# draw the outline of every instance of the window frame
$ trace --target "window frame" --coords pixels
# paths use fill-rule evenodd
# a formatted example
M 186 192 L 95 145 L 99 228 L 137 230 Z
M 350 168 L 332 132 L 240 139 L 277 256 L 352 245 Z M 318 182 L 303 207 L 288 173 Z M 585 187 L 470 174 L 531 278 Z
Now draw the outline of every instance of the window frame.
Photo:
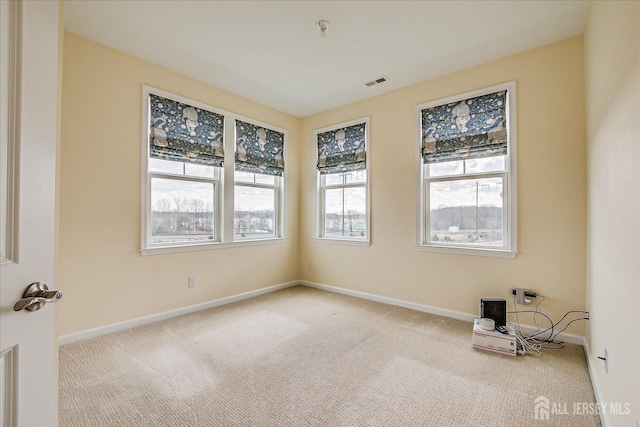
M 220 219 L 220 209 L 221 189 L 220 180 L 221 171 L 214 171 L 214 177 L 212 178 L 193 176 L 151 171 L 147 171 L 147 195 L 146 199 L 147 205 L 145 212 L 146 216 L 147 249 L 152 249 L 168 247 L 179 247 L 215 243 L 220 241 L 220 229 L 219 225 Z M 151 220 L 152 206 L 151 200 L 152 194 L 152 181 L 154 178 L 185 181 L 188 182 L 205 183 L 209 183 L 213 185 L 214 202 L 213 217 L 214 230 L 213 231 L 213 238 L 209 241 L 185 242 L 179 242 L 169 245 L 151 244 L 152 232 L 152 218 Z
M 517 216 L 517 125 L 516 82 L 512 81 L 417 105 L 415 109 L 416 115 L 416 138 L 417 142 L 416 179 L 416 249 L 421 251 L 508 258 L 515 258 L 517 254 L 518 235 Z M 505 167 L 504 171 L 480 172 L 444 176 L 428 177 L 428 171 L 429 165 L 423 163 L 422 154 L 422 110 L 496 92 L 507 89 L 507 153 L 505 159 Z M 430 183 L 471 179 L 490 178 L 493 177 L 502 177 L 503 183 L 503 248 L 494 248 L 487 246 L 436 243 L 429 240 L 430 230 Z
M 233 191 L 234 195 L 234 210 L 233 208 L 234 225 L 235 227 L 235 188 L 240 187 L 257 188 L 261 189 L 274 190 L 273 204 L 274 214 L 274 221 L 273 219 L 274 227 L 273 234 L 262 237 L 257 236 L 245 237 L 236 237 L 235 229 L 233 233 L 233 240 L 237 242 L 244 242 L 252 240 L 261 240 L 278 238 L 282 229 L 282 227 L 280 219 L 282 210 L 280 206 L 280 201 L 282 197 L 281 193 L 282 189 L 282 177 L 278 176 L 274 176 L 276 184 L 265 184 L 257 182 L 238 181 L 234 181 Z
M 319 243 L 330 243 L 360 246 L 370 246 L 371 242 L 370 199 L 370 116 L 360 118 L 314 130 L 314 150 L 315 186 L 316 192 L 314 200 L 314 208 L 315 224 L 313 241 Z M 321 175 L 317 168 L 318 156 L 317 141 L 318 134 L 346 127 L 352 126 L 359 124 L 365 124 L 365 163 L 366 179 L 364 183 L 325 184 L 326 175 Z M 348 237 L 326 236 L 324 231 L 325 225 L 325 190 L 330 189 L 358 188 L 365 187 L 365 220 L 366 232 L 364 237 Z
M 186 252 L 233 247 L 284 243 L 286 239 L 285 214 L 285 193 L 286 168 L 282 176 L 276 177 L 277 186 L 275 207 L 276 225 L 275 235 L 266 237 L 234 239 L 234 198 L 236 182 L 234 178 L 235 166 L 236 132 L 236 119 L 284 133 L 284 146 L 283 155 L 286 166 L 287 160 L 287 130 L 234 113 L 150 86 L 144 84 L 142 88 L 141 171 L 141 232 L 140 251 L 142 255 L 149 255 Z M 150 117 L 149 94 L 153 94 L 216 113 L 224 117 L 224 131 L 223 136 L 224 152 L 224 164 L 212 178 L 180 175 L 168 173 L 149 171 L 149 124 Z M 185 242 L 170 244 L 151 244 L 151 178 L 178 179 L 193 182 L 213 182 L 216 199 L 214 211 L 214 228 L 213 239 L 209 241 Z
M 234 161 L 232 174 L 234 183 L 233 188 L 233 193 L 235 196 L 235 187 L 238 185 L 244 187 L 275 189 L 274 211 L 274 223 L 275 229 L 273 235 L 261 237 L 242 237 L 236 238 L 234 229 L 235 221 L 235 202 L 232 207 L 234 221 L 231 221 L 231 235 L 235 243 L 246 242 L 253 242 L 280 239 L 284 238 L 284 218 L 285 214 L 284 203 L 284 180 L 286 172 L 287 156 L 287 131 L 278 127 L 240 116 L 234 114 L 233 121 L 233 157 Z M 272 175 L 275 179 L 275 184 L 264 184 L 255 182 L 235 181 L 235 155 L 237 147 L 236 144 L 236 119 L 257 126 L 267 128 L 282 133 L 284 136 L 283 156 L 285 160 L 285 169 L 282 173 L 282 176 Z

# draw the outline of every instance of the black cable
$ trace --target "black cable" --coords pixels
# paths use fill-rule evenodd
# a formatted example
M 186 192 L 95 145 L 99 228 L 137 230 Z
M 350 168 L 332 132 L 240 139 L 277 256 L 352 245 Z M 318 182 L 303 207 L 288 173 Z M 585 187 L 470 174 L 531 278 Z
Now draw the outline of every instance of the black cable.
M 567 329 L 568 326 L 575 321 L 580 320 L 589 320 L 588 316 L 585 318 L 575 319 L 568 323 L 566 327 L 560 331 L 554 334 L 554 330 L 570 313 L 585 313 L 589 316 L 589 311 L 574 310 L 568 311 L 559 321 L 554 323 L 549 316 L 537 310 L 539 303 L 535 310 L 516 310 L 512 312 L 506 312 L 509 314 L 516 314 L 516 320 L 518 327 L 518 329 L 523 339 L 535 339 L 541 342 L 553 343 L 554 340 L 557 335 Z M 534 313 L 534 323 L 535 321 L 535 315 L 540 314 L 547 318 L 551 325 L 550 327 L 542 331 L 538 330 L 537 332 L 525 337 L 521 330 L 518 315 L 520 313 Z M 550 336 L 543 340 L 534 337 L 536 337 L 549 331 L 551 331 Z M 515 305 L 515 296 L 514 298 L 514 307 Z
M 540 329 L 539 325 L 537 323 L 536 317 L 540 304 L 547 298 L 544 296 L 540 295 L 541 299 L 536 305 L 535 309 L 536 313 L 533 317 L 534 323 L 536 325 L 537 329 L 538 332 Z
M 506 312 L 509 314 L 528 313 L 536 313 L 542 315 L 548 319 L 552 324 L 555 322 L 551 321 L 550 317 L 542 312 L 538 311 L 537 312 L 532 310 L 517 310 L 519 311 L 511 312 Z
M 514 294 L 513 298 L 514 312 L 506 312 L 509 314 L 516 314 L 516 320 L 517 330 L 523 340 L 528 340 L 535 336 L 543 333 L 551 329 L 553 335 L 554 324 L 550 317 L 538 311 L 538 307 L 542 301 L 539 302 L 536 306 L 536 310 L 534 311 L 529 310 L 525 311 L 521 311 L 517 310 L 516 300 L 516 296 Z M 534 313 L 534 322 L 538 328 L 537 333 L 526 337 L 520 326 L 519 317 L 518 315 L 520 312 L 525 313 L 530 312 Z M 540 332 L 540 328 L 535 320 L 535 316 L 539 313 L 546 317 L 552 326 Z M 543 300 L 546 298 L 542 295 Z
M 565 330 L 569 327 L 569 325 L 577 321 L 584 320 L 589 320 L 588 316 L 583 318 L 581 318 L 575 319 L 569 322 L 563 329 L 559 331 L 553 336 L 552 341 L 552 342 L 555 341 L 556 337 Z
M 563 332 L 568 328 L 570 324 L 580 320 L 590 320 L 586 317 L 584 318 L 580 318 L 571 320 L 563 329 L 559 331 L 554 334 L 551 334 L 548 338 L 544 339 L 537 338 L 533 338 L 534 342 L 539 344 L 546 348 L 553 349 L 559 349 L 564 348 L 564 342 L 560 341 L 556 341 L 557 336 Z M 548 347 L 549 344 L 561 346 L 557 348 Z M 554 325 L 557 326 L 559 322 Z M 532 338 L 532 336 L 527 338 Z
M 520 328 L 519 318 L 518 315 L 516 303 L 516 297 L 514 294 L 513 298 L 513 302 L 514 308 L 515 309 L 517 330 L 521 337 L 523 336 L 522 332 Z M 508 315 L 511 312 L 507 312 Z
M 563 322 L 570 313 L 585 313 L 589 316 L 589 311 L 573 310 L 567 311 L 559 321 L 554 323 L 550 317 L 544 313 L 540 312 L 538 308 L 546 297 L 539 295 L 542 299 L 536 305 L 535 310 L 517 310 L 516 299 L 515 294 L 513 298 L 514 311 L 507 311 L 507 314 L 515 314 L 516 320 L 517 330 L 522 340 L 539 346 L 540 349 L 559 350 L 565 348 L 564 342 L 555 339 L 573 323 L 580 320 L 589 320 L 589 317 L 580 318 L 569 321 L 565 327 L 555 333 L 555 328 Z M 533 320 L 538 330 L 534 333 L 525 337 L 520 326 L 519 317 L 519 313 L 533 313 Z M 536 317 L 539 314 L 543 316 L 549 321 L 551 326 L 541 331 L 540 326 L 537 324 Z M 551 332 L 547 338 L 535 338 L 549 331 Z
M 551 333 L 544 342 L 552 343 L 555 341 L 555 337 L 560 333 L 567 329 L 570 324 L 578 320 L 590 320 L 586 316 L 585 318 L 575 319 L 571 321 L 559 332 L 553 333 L 553 327 Z M 560 320 L 552 326 L 556 327 L 566 318 L 568 314 L 573 313 L 585 313 L 589 314 L 587 311 L 572 310 L 567 312 Z M 531 338 L 536 336 L 540 334 L 532 334 L 527 338 Z M 545 331 L 540 332 L 544 333 Z
M 566 313 L 556 324 L 556 325 L 560 323 L 565 319 L 568 314 L 573 313 L 587 313 L 585 314 L 589 315 L 589 312 L 588 311 L 572 310 L 567 312 Z M 588 318 L 587 319 L 588 321 Z

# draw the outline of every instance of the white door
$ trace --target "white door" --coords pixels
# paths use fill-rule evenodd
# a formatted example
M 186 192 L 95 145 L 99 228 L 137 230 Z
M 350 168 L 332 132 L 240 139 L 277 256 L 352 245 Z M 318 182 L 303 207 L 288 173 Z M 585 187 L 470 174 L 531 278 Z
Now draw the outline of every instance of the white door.
M 0 426 L 53 426 L 57 424 L 56 414 L 57 392 L 57 343 L 54 336 L 54 304 L 46 304 L 38 311 L 14 311 L 14 304 L 22 298 L 25 288 L 33 282 L 43 282 L 54 290 L 54 231 L 58 80 L 59 1 L 27 1 L 21 2 L 0 0 L 1 9 L 2 53 L 1 76 L 2 121 L 0 128 L 2 139 L 2 151 L 0 155 L 0 186 L 2 190 L 0 220 L 2 263 L 0 267 Z

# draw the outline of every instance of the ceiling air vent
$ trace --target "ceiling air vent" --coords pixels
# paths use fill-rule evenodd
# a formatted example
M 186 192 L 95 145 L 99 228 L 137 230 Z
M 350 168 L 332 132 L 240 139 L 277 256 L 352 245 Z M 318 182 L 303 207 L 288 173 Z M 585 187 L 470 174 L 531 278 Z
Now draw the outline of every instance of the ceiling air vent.
M 387 81 L 387 78 L 385 77 L 380 77 L 378 78 L 373 80 L 365 83 L 366 86 L 370 87 Z

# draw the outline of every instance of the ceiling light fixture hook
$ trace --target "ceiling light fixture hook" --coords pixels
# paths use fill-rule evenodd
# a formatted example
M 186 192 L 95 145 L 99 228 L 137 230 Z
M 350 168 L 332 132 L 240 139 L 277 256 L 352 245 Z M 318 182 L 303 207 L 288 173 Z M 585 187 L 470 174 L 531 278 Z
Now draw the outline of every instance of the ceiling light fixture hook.
M 316 22 L 316 25 L 320 31 L 320 37 L 324 39 L 328 37 L 327 36 L 326 31 L 329 26 L 330 23 L 328 21 L 324 20 L 319 20 L 321 21 Z

